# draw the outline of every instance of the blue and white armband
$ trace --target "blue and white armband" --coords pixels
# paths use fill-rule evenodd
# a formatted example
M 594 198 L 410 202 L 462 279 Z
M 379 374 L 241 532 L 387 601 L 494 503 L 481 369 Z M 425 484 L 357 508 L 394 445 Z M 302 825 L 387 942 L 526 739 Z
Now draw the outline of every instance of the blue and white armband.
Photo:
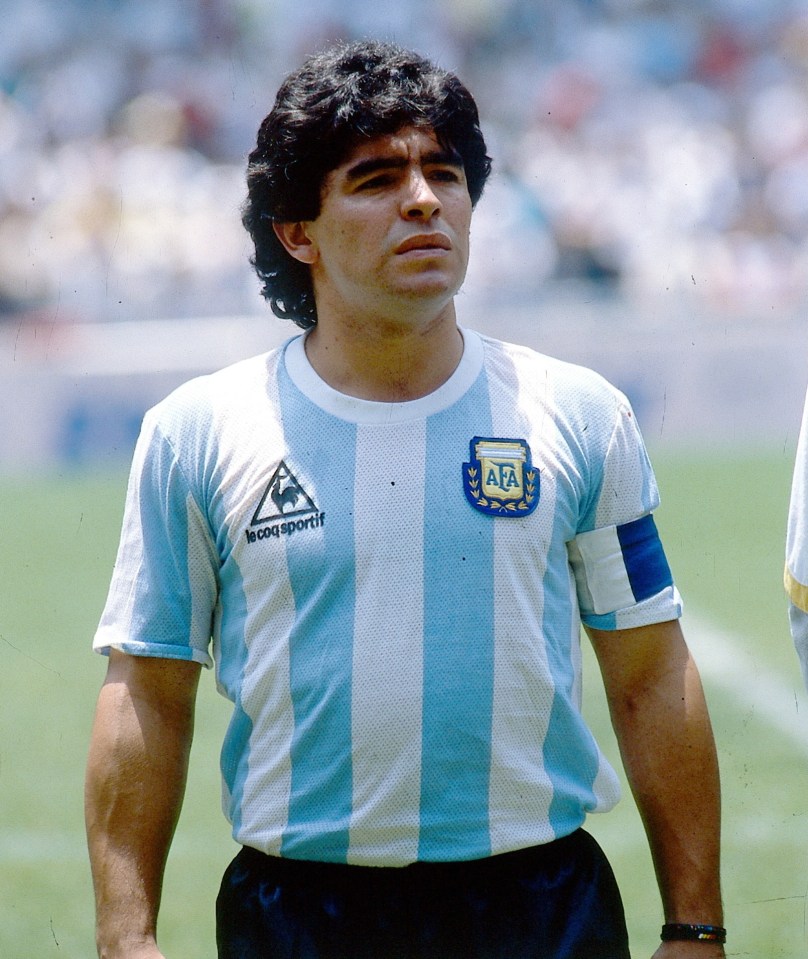
M 681 614 L 681 602 L 652 514 L 633 521 L 581 533 L 568 544 L 568 553 L 575 580 L 582 621 L 589 626 L 602 629 L 628 628 L 678 618 Z

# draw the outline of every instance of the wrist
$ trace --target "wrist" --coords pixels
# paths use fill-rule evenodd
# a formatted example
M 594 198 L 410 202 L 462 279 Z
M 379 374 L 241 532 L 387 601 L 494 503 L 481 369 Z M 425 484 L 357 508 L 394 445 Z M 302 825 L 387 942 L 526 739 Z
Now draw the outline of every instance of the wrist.
M 102 936 L 97 937 L 97 950 L 99 959 L 152 959 L 161 955 L 158 949 L 155 936 L 151 935 L 110 935 L 106 937 Z
M 672 922 L 663 924 L 660 937 L 663 942 L 683 941 L 717 944 L 722 945 L 726 942 L 726 929 L 722 926 L 713 924 Z

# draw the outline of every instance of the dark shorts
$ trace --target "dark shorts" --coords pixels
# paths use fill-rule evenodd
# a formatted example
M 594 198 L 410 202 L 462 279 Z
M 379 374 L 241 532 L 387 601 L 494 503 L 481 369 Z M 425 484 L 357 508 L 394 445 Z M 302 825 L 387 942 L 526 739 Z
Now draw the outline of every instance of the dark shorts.
M 295 861 L 268 856 L 244 847 L 225 872 L 217 903 L 218 959 L 630 959 L 622 904 L 613 873 L 601 849 L 590 835 L 581 830 L 549 844 L 472 862 L 450 863 L 418 863 L 402 868 L 380 868 Z

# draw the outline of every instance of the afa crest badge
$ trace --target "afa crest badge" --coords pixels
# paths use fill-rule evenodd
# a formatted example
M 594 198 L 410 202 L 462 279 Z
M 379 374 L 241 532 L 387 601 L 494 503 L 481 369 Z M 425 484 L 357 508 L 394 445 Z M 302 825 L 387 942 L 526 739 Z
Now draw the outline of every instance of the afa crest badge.
M 470 462 L 463 464 L 463 480 L 466 497 L 474 508 L 489 515 L 507 517 L 517 517 L 529 515 L 536 507 L 539 500 L 540 478 L 538 469 L 532 466 L 530 449 L 526 441 L 518 439 L 475 437 L 470 441 Z

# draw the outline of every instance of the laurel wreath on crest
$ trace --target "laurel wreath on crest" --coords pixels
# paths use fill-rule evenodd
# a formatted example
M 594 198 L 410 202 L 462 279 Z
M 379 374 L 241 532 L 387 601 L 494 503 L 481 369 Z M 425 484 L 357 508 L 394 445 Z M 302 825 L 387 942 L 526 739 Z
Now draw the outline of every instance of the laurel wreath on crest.
M 536 497 L 536 469 L 525 470 L 525 497 L 517 503 L 511 501 L 506 502 L 493 498 L 485 498 L 480 489 L 479 470 L 469 466 L 467 470 L 468 480 L 468 489 L 476 504 L 485 509 L 494 510 L 504 513 L 515 513 L 521 511 L 529 511 Z

